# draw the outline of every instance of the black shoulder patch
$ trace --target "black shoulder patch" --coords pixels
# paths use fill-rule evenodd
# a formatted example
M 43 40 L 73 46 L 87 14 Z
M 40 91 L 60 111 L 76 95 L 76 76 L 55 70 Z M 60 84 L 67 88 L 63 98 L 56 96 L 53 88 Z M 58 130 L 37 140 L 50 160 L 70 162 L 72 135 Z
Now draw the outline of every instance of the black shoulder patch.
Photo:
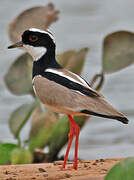
M 77 91 L 78 91 L 83 94 L 91 97 L 99 97 L 99 96 L 96 92 L 89 89 L 84 86 L 83 86 L 80 84 L 74 82 L 66 78 L 61 76 L 54 73 L 49 72 L 45 72 L 41 75 L 44 77 L 61 85 L 72 90 Z
M 61 65 L 57 63 L 57 61 L 53 58 L 50 59 L 48 54 L 45 54 L 45 55 L 38 60 L 39 61 L 34 61 L 33 64 L 33 73 L 32 78 L 33 78 L 37 75 L 42 75 L 43 76 L 45 69 L 49 68 L 49 67 L 57 69 L 61 69 L 62 68 Z

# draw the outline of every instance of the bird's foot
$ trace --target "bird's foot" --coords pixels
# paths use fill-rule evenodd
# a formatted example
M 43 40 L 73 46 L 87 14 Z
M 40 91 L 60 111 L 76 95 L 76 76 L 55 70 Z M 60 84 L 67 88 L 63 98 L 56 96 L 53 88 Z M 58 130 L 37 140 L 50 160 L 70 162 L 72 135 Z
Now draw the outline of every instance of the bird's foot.
M 78 166 L 78 164 L 74 163 L 72 167 L 73 169 L 77 170 Z
M 62 165 L 61 170 L 65 171 L 64 170 L 66 171 L 67 170 L 77 170 L 78 166 L 78 164 L 76 163 L 74 163 L 73 166 L 68 167 L 66 168 L 64 164 Z
M 73 166 L 75 165 L 68 167 L 67 168 L 63 167 L 60 168 L 59 171 L 68 171 L 77 170 L 77 166 Z

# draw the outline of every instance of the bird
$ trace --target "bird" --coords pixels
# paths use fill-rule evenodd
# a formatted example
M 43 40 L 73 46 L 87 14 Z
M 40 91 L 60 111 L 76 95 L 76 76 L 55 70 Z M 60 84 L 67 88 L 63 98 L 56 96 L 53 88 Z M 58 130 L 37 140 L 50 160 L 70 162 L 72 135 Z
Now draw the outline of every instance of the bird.
M 21 37 L 21 41 L 9 46 L 8 49 L 20 47 L 24 49 L 32 56 L 33 60 L 33 65 L 32 80 L 33 88 L 35 93 L 42 103 L 52 111 L 57 113 L 66 114 L 70 122 L 70 131 L 68 135 L 69 139 L 67 148 L 62 167 L 64 169 L 66 168 L 66 164 L 71 146 L 74 135 L 76 136 L 75 143 L 75 151 L 74 160 L 72 168 L 76 170 L 78 167 L 78 148 L 79 140 L 80 128 L 74 120 L 74 116 L 88 116 L 92 115 L 110 119 L 114 119 L 119 121 L 125 124 L 128 124 L 128 120 L 122 113 L 117 110 L 109 103 L 105 99 L 103 95 L 92 88 L 89 83 L 80 76 L 62 67 L 56 60 L 56 42 L 54 37 L 52 33 L 48 30 L 43 30 L 35 28 L 31 28 L 24 31 Z

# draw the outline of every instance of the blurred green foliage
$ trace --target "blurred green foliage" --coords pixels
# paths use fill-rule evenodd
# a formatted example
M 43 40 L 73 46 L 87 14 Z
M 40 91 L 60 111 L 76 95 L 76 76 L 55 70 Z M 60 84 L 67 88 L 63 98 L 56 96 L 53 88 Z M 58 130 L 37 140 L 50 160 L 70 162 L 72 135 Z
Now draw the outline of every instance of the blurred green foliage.
M 33 157 L 34 159 L 33 154 L 30 150 L 23 148 L 14 148 L 11 153 L 10 156 L 10 160 L 11 164 L 29 164 L 33 162 Z
M 9 163 L 9 158 L 10 160 L 11 152 L 18 146 L 16 144 L 8 143 L 0 143 L 0 164 L 4 165 L 5 164 Z
M 22 105 L 13 112 L 10 117 L 9 123 L 11 132 L 12 132 L 15 138 L 19 138 L 21 129 L 22 129 L 25 124 L 30 117 L 33 111 L 37 105 L 38 103 L 35 101 L 34 103 L 28 104 L 24 104 Z M 18 118 L 19 116 L 19 120 Z
M 118 163 L 113 167 L 111 169 L 106 176 L 104 180 L 133 180 L 134 178 L 134 158 L 130 158 L 126 159 Z

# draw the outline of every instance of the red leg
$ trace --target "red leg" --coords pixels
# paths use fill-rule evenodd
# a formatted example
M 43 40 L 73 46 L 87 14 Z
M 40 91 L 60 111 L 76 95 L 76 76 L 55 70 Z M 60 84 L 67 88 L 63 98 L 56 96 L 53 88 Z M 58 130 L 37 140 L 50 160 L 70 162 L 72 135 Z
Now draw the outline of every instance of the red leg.
M 66 162 L 68 158 L 68 156 L 71 146 L 73 138 L 75 133 L 74 134 L 74 129 L 72 121 L 69 119 L 70 121 L 70 131 L 68 135 L 69 139 L 69 141 L 67 149 L 64 160 L 62 167 L 63 168 L 65 168 Z
M 77 169 L 78 164 L 77 161 L 78 155 L 78 151 L 79 137 L 80 129 L 78 125 L 76 123 L 75 128 L 76 139 L 75 142 L 75 155 L 73 167 L 75 169 Z
M 77 169 L 77 164 L 78 150 L 79 137 L 80 129 L 79 127 L 73 119 L 71 115 L 68 115 L 68 117 L 70 121 L 70 132 L 68 136 L 69 136 L 69 141 L 66 153 L 64 160 L 64 162 L 62 166 L 64 169 L 65 167 L 68 156 L 71 146 L 74 135 L 75 134 L 76 134 L 75 149 L 75 155 L 73 167 L 75 169 Z
M 74 169 L 77 169 L 78 163 L 77 162 L 78 154 L 78 150 L 79 138 L 80 128 L 79 127 L 73 119 L 72 116 L 69 115 L 68 117 L 70 117 L 68 118 L 72 120 L 70 121 L 72 121 L 76 136 L 75 145 L 75 154 L 73 166 Z

